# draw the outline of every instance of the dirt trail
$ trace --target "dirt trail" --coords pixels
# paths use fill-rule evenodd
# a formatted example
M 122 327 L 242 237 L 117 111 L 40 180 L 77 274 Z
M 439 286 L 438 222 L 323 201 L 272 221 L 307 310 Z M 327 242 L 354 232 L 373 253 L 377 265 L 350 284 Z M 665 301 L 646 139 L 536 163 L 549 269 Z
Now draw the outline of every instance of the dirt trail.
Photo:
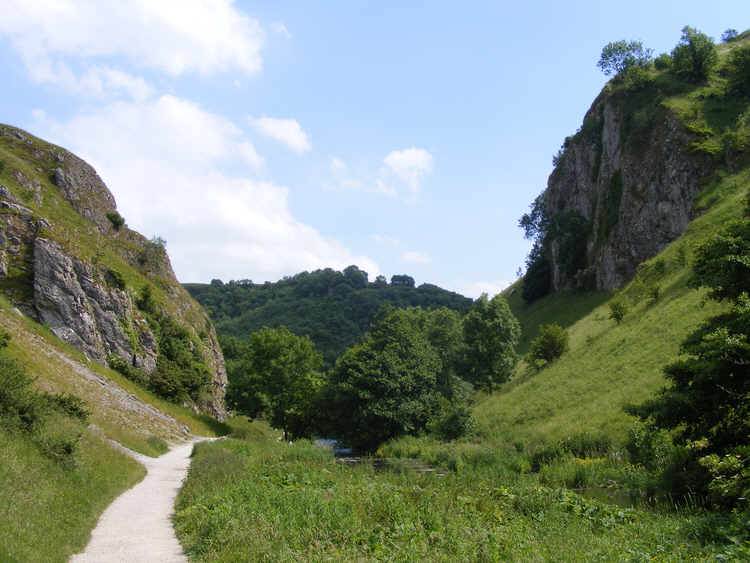
M 137 562 L 141 563 L 156 562 L 163 563 L 188 562 L 176 537 L 171 521 L 175 499 L 188 470 L 193 445 L 196 440 L 173 447 L 168 453 L 156 458 L 150 458 L 133 452 L 127 451 L 147 468 L 147 475 L 142 481 L 118 497 L 102 514 L 84 551 L 71 557 L 70 563 L 102 563 Z

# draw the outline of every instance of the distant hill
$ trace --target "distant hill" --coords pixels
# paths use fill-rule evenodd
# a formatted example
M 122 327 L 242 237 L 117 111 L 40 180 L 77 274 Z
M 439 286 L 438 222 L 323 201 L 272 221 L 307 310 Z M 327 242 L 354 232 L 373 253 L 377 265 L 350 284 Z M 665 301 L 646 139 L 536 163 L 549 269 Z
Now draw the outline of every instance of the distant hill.
M 419 306 L 426 309 L 445 307 L 465 313 L 472 304 L 472 299 L 430 284 L 415 285 L 414 279 L 406 275 L 393 276 L 390 283 L 381 275 L 373 282 L 368 281 L 367 273 L 354 266 L 349 266 L 343 272 L 327 269 L 301 273 L 273 283 L 256 284 L 249 280 L 224 282 L 215 279 L 209 284 L 183 284 L 189 293 L 208 311 L 220 336 L 244 336 L 265 326 L 275 328 L 283 325 L 296 334 L 310 336 L 329 367 L 341 353 L 360 339 L 369 326 L 374 316 L 383 304 L 388 303 L 396 307 Z

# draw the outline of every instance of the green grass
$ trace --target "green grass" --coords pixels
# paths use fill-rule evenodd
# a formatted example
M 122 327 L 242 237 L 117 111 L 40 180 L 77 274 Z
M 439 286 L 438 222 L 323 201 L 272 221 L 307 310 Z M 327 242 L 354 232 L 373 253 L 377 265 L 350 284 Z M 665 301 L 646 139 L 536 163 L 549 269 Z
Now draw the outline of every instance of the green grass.
M 8 431 L 0 427 L 0 543 L 0 560 L 14 562 L 36 561 L 63 562 L 71 555 L 84 547 L 99 515 L 117 495 L 140 480 L 146 472 L 141 465 L 113 448 L 89 432 L 85 433 L 79 445 L 73 466 L 61 464 L 43 456 L 37 447 L 22 434 Z
M 192 433 L 201 436 L 216 436 L 226 434 L 229 429 L 209 416 L 195 413 L 189 409 L 164 400 L 118 373 L 95 362 L 89 361 L 77 350 L 59 340 L 51 331 L 27 317 L 18 316 L 9 302 L 0 296 L 0 324 L 13 335 L 12 355 L 28 367 L 29 371 L 36 376 L 38 386 L 46 391 L 74 393 L 84 399 L 92 410 L 91 422 L 102 430 L 105 435 L 140 453 L 155 457 L 165 451 L 162 447 L 154 447 L 154 438 L 169 442 L 184 438 L 183 425 Z M 100 384 L 87 381 L 73 371 L 68 364 L 55 355 L 40 354 L 40 339 L 52 349 L 94 372 L 103 380 L 114 384 L 125 391 L 173 418 L 174 422 L 163 422 L 157 417 L 131 411 L 117 404 L 103 402 Z
M 442 476 L 396 468 L 377 471 L 369 462 L 353 467 L 336 462 L 329 453 L 303 441 L 290 445 L 277 442 L 256 422 L 243 438 L 197 445 L 186 485 L 179 495 L 175 520 L 178 536 L 192 561 L 501 561 L 520 560 L 527 561 L 702 560 L 711 550 L 701 546 L 690 536 L 700 515 L 687 511 L 671 512 L 622 508 L 586 498 L 566 490 L 542 485 L 536 476 L 519 473 L 513 463 L 520 455 L 483 445 L 466 446 L 472 450 L 461 466 Z
M 549 443 L 582 434 L 609 435 L 616 444 L 623 441 L 634 419 L 623 411 L 624 405 L 641 402 L 653 396 L 666 383 L 661 372 L 663 366 L 677 358 L 681 341 L 708 317 L 722 311 L 722 305 L 705 301 L 705 292 L 688 288 L 689 260 L 693 248 L 741 212 L 745 195 L 750 188 L 750 169 L 736 174 L 718 176 L 697 199 L 705 207 L 705 213 L 692 222 L 684 235 L 647 263 L 640 278 L 629 283 L 620 293 L 630 303 L 630 310 L 620 325 L 608 318 L 610 294 L 573 292 L 549 296 L 530 305 L 523 304 L 518 291 L 508 299 L 524 330 L 520 350 L 524 353 L 540 324 L 556 323 L 567 328 L 570 336 L 570 349 L 564 356 L 537 374 L 521 362 L 513 379 L 495 395 L 483 397 L 474 410 L 480 434 L 492 444 L 521 442 L 532 448 L 536 444 Z M 647 284 L 659 284 L 659 299 L 651 305 L 645 293 Z M 681 263 L 680 253 L 685 255 L 687 263 Z

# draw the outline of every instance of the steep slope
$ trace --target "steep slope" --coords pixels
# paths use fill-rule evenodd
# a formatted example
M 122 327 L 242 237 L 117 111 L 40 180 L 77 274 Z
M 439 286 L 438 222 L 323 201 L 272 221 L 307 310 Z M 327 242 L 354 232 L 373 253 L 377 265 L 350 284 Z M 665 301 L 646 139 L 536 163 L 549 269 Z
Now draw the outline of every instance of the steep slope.
M 115 364 L 124 372 L 136 376 L 177 400 L 189 399 L 218 418 L 225 415 L 223 400 L 226 377 L 223 358 L 209 317 L 177 282 L 161 239 L 150 240 L 127 228 L 116 209 L 115 199 L 93 169 L 75 155 L 10 126 L 0 125 L 0 287 L 21 311 L 49 327 L 54 334 L 100 364 Z
M 497 394 L 484 398 L 475 411 L 483 434 L 493 441 L 549 442 L 587 434 L 622 442 L 634 420 L 622 408 L 651 398 L 665 383 L 661 369 L 680 355 L 680 343 L 706 319 L 722 311 L 722 305 L 706 299 L 705 291 L 688 288 L 693 249 L 742 213 L 750 188 L 750 97 L 731 91 L 727 85 L 727 53 L 750 45 L 750 33 L 746 32 L 734 43 L 722 46 L 717 71 L 705 84 L 693 85 L 680 81 L 667 70 L 649 69 L 646 82 L 634 87 L 613 81 L 596 99 L 577 134 L 566 140 L 545 192 L 535 202 L 536 217 L 544 216 L 542 237 L 536 240 L 542 250 L 534 259 L 548 262 L 552 293 L 527 302 L 522 297 L 529 273 L 505 293 L 524 330 L 522 351 L 526 350 L 541 324 L 557 323 L 569 329 L 570 350 L 561 358 L 537 373 L 521 362 L 513 379 Z M 610 318 L 610 305 L 614 299 L 626 304 L 629 311 L 620 325 Z M 597 288 L 609 291 L 580 291 Z
M 730 52 L 750 45 L 750 38 L 746 32 L 737 41 L 721 46 L 719 68 L 706 83 L 696 84 L 681 79 L 668 69 L 651 68 L 634 80 L 620 77 L 612 80 L 593 103 L 577 133 L 566 139 L 555 159 L 556 166 L 549 178 L 547 188 L 534 205 L 538 217 L 543 217 L 542 238 L 536 262 L 547 262 L 548 266 L 536 270 L 547 277 L 550 291 L 572 288 L 612 290 L 631 279 L 640 263 L 654 256 L 683 233 L 690 221 L 706 210 L 695 202 L 695 197 L 703 190 L 719 181 L 723 174 L 740 171 L 746 164 L 750 122 L 746 95 L 729 89 L 727 77 L 733 72 L 727 65 Z

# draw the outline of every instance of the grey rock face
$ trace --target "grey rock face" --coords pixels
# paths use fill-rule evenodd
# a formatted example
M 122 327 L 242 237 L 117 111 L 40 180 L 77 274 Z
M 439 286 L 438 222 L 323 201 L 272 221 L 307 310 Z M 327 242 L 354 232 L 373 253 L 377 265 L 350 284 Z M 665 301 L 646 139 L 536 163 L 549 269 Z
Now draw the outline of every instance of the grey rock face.
M 673 116 L 664 110 L 656 112 L 648 126 L 631 133 L 622 103 L 603 94 L 594 103 L 585 118 L 584 128 L 589 127 L 589 135 L 578 135 L 569 143 L 556 168 L 550 176 L 545 196 L 549 211 L 553 214 L 573 211 L 588 220 L 590 228 L 586 246 L 587 269 L 595 278 L 596 288 L 609 290 L 620 286 L 634 275 L 639 264 L 655 255 L 684 232 L 693 215 L 693 198 L 700 190 L 699 182 L 710 169 L 709 163 L 686 149 L 692 137 Z M 548 250 L 553 264 L 552 288 L 557 291 L 574 283 L 561 267 L 560 244 L 554 241 Z
M 116 211 L 116 204 L 114 198 L 109 190 L 93 168 L 81 159 L 69 153 L 61 151 L 55 156 L 58 162 L 62 161 L 61 166 L 55 169 L 53 175 L 53 181 L 60 189 L 64 196 L 80 214 L 95 223 L 100 232 L 105 232 L 112 227 L 105 214 Z
M 107 287 L 91 268 L 75 258 L 69 256 L 55 243 L 42 238 L 35 238 L 33 263 L 34 275 L 34 304 L 40 321 L 46 323 L 57 336 L 80 350 L 91 359 L 104 364 L 109 353 L 128 359 L 149 373 L 155 371 L 157 351 L 156 343 L 145 322 L 138 325 L 138 334 L 149 333 L 138 339 L 139 349 L 135 351 L 126 327 L 134 320 L 135 312 L 129 296 L 119 289 Z

